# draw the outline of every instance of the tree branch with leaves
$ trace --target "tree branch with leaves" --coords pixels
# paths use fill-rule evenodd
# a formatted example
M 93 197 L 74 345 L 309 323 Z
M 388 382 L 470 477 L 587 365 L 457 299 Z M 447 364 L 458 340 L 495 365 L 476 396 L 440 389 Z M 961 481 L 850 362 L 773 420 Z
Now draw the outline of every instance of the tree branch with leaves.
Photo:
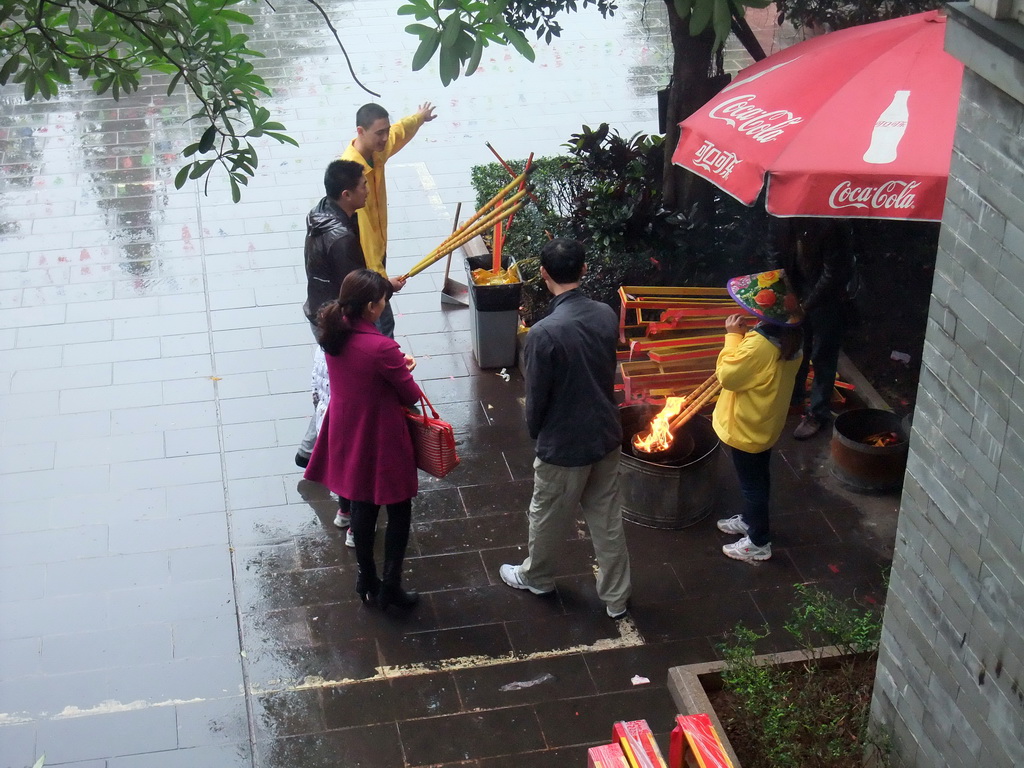
M 182 155 L 191 159 L 177 173 L 174 184 L 180 189 L 188 180 L 209 179 L 209 172 L 218 167 L 227 175 L 235 203 L 258 167 L 259 159 L 251 140 L 266 136 L 282 144 L 299 145 L 259 102 L 272 92 L 251 62 L 263 55 L 250 46 L 249 37 L 240 31 L 252 25 L 254 19 L 236 8 L 247 0 L 5 0 L 0 7 L 0 86 L 12 82 L 23 86 L 25 99 L 57 97 L 60 87 L 71 85 L 73 74 L 90 83 L 97 94 L 110 94 L 115 100 L 138 91 L 143 73 L 156 72 L 171 76 L 166 91 L 169 97 L 183 84 L 199 102 L 199 109 L 188 119 L 206 126 L 199 140 L 185 147 Z M 348 56 L 327 16 L 316 0 L 306 0 L 321 12 L 347 60 Z M 376 96 L 359 81 L 348 63 L 354 82 Z

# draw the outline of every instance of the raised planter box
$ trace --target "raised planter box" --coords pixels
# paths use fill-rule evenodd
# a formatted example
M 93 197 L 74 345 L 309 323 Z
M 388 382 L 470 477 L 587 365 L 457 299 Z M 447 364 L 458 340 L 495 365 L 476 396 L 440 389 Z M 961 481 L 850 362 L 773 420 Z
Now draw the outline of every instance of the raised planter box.
M 669 690 L 679 714 L 708 714 L 734 767 L 741 768 L 741 764 L 711 703 L 707 693 L 721 690 L 723 686 L 721 672 L 727 666 L 725 660 L 669 668 L 667 682 Z M 823 668 L 833 668 L 851 657 L 834 646 L 815 649 L 813 656 L 804 650 L 754 656 L 755 663 L 771 664 L 787 668 L 793 668 L 804 665 L 808 660 L 816 659 Z M 870 654 L 858 655 L 867 658 Z

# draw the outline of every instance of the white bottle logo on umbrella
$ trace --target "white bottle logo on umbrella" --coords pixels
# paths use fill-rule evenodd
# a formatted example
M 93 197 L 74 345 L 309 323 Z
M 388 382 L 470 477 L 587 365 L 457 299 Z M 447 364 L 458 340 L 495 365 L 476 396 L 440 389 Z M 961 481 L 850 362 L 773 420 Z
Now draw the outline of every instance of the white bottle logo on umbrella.
M 908 105 L 909 90 L 898 90 L 890 103 L 880 115 L 875 124 L 872 132 L 870 144 L 863 156 L 863 161 L 872 164 L 887 164 L 893 162 L 897 157 L 898 146 L 906 130 L 909 116 Z

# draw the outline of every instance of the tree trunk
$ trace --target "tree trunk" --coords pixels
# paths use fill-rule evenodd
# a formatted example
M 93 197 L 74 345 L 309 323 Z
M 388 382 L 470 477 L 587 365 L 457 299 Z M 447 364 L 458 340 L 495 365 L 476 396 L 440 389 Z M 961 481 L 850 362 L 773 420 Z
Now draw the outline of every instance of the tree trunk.
M 694 174 L 673 164 L 671 158 L 679 138 L 678 124 L 710 99 L 722 86 L 721 80 L 716 78 L 715 61 L 713 54 L 714 33 L 710 27 L 696 37 L 689 34 L 689 18 L 682 20 L 676 11 L 673 0 L 666 0 L 673 53 L 673 72 L 668 97 L 666 115 L 665 158 L 663 189 L 663 201 L 667 209 L 689 213 L 694 204 L 698 204 L 704 215 L 709 215 L 713 201 L 713 186 Z

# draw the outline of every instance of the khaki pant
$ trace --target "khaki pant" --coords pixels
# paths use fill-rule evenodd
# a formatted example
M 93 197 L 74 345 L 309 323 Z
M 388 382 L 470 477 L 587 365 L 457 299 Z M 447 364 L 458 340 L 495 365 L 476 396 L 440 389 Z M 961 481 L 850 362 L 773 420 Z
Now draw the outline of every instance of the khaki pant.
M 598 565 L 597 594 L 614 614 L 624 610 L 631 591 L 629 558 L 623 529 L 618 482 L 620 448 L 616 448 L 597 463 L 580 467 L 564 467 L 546 463 L 537 458 L 534 463 L 534 488 L 529 510 L 529 555 L 521 566 L 521 575 L 526 582 L 538 589 L 546 591 L 555 589 L 554 578 L 559 558 L 559 551 L 567 538 L 579 505 L 591 536 Z

